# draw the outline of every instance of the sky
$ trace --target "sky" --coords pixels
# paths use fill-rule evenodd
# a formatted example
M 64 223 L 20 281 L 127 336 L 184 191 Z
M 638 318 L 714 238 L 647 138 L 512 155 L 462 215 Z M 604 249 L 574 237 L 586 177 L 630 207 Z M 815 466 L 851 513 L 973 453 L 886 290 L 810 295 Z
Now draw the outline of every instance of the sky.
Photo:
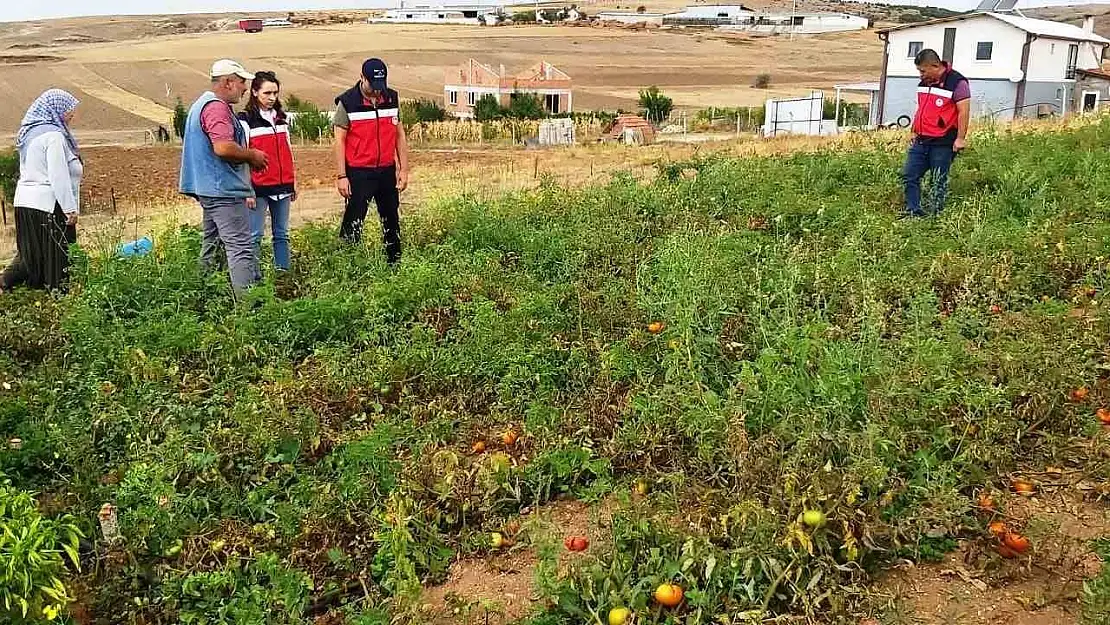
M 256 12 L 319 9 L 371 9 L 398 6 L 401 0 L 50 0 L 44 1 L 0 0 L 0 22 L 93 15 L 158 14 L 189 13 L 237 13 L 248 14 Z M 980 0 L 869 0 L 887 4 L 899 4 L 925 6 L 942 6 L 955 9 L 974 9 Z M 1110 0 L 1019 0 L 1018 7 L 1026 7 L 1082 3 L 1087 4 L 1110 4 Z M 466 0 L 439 0 L 434 3 L 445 5 L 467 3 Z M 433 3 L 426 0 L 420 0 L 421 3 Z M 485 0 L 492 4 L 496 0 Z
M 143 15 L 189 13 L 246 13 L 293 10 L 324 9 L 371 9 L 398 6 L 400 0 L 139 0 L 50 0 L 37 2 L 22 0 L 0 0 L 0 22 L 21 21 L 51 18 L 96 15 Z M 459 0 L 442 0 L 434 3 L 447 5 L 465 3 Z

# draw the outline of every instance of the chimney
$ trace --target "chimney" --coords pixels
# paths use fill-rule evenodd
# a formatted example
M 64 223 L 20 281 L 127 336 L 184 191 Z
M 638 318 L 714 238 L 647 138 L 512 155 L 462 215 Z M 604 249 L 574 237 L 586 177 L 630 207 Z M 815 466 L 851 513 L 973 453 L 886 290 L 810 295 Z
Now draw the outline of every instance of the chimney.
M 1094 33 L 1094 17 L 1091 15 L 1083 15 L 1083 21 L 1082 28 L 1085 33 L 1092 34 Z

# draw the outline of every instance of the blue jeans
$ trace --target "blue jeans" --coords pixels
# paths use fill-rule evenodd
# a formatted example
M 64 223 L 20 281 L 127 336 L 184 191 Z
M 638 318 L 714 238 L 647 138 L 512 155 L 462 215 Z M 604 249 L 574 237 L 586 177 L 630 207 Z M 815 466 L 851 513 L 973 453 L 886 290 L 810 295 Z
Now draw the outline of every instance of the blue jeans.
M 921 216 L 927 214 L 921 208 L 921 181 L 928 172 L 933 171 L 933 185 L 930 212 L 934 214 L 941 212 L 947 194 L 949 170 L 954 157 L 953 147 L 949 145 L 933 145 L 914 140 L 910 146 L 903 171 L 906 205 L 907 212 L 912 215 Z
M 291 197 L 280 200 L 274 200 L 268 197 L 260 196 L 256 198 L 256 208 L 251 212 L 250 222 L 255 248 L 259 253 L 263 236 L 267 213 L 270 214 L 274 256 L 274 265 L 279 270 L 287 271 L 290 267 L 290 252 L 288 226 L 291 202 Z

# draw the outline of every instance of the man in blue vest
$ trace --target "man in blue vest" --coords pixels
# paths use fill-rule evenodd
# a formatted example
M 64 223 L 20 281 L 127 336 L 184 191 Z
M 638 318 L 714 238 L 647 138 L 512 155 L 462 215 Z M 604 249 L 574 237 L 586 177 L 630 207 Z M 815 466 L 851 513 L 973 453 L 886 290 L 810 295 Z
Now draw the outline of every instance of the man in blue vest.
M 912 137 L 903 174 L 908 215 L 921 216 L 926 215 L 921 206 L 921 181 L 927 172 L 933 171 L 934 183 L 931 209 L 934 214 L 941 212 L 947 192 L 948 174 L 954 155 L 965 148 L 970 116 L 970 89 L 967 79 L 940 58 L 934 50 L 924 49 L 917 54 L 915 61 L 921 80 L 917 89 L 917 107 L 912 127 Z
M 254 76 L 235 61 L 225 59 L 215 62 L 210 70 L 211 89 L 200 96 L 190 109 L 185 128 L 180 175 L 180 192 L 196 199 L 203 210 L 203 235 L 200 264 L 208 272 L 220 265 L 219 248 L 225 249 L 233 289 L 237 296 L 260 279 L 259 261 L 251 230 L 247 200 L 254 197 L 249 168 L 264 169 L 268 159 L 262 151 L 248 148 L 246 132 L 238 122 L 231 107 L 241 100 Z

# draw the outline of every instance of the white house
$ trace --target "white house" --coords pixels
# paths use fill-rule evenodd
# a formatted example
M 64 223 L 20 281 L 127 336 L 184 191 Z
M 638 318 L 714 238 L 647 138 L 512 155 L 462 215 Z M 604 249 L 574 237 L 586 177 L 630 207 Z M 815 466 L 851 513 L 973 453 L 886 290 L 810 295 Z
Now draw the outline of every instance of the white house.
M 405 7 L 403 2 L 400 8 L 389 9 L 385 11 L 384 17 L 368 19 L 372 23 L 409 23 L 432 24 L 464 24 L 468 25 L 495 24 L 499 22 L 502 12 L 502 7 L 493 5 L 431 5 L 423 4 Z
M 714 26 L 734 23 L 742 19 L 755 16 L 755 12 L 742 5 L 689 5 L 681 12 L 665 14 L 663 21 L 664 25 L 689 26 Z
M 878 102 L 880 123 L 889 124 L 904 116 L 912 117 L 916 106 L 916 88 L 920 80 L 913 59 L 922 49 L 932 48 L 969 80 L 972 93 L 972 114 L 1006 120 L 1019 116 L 1034 116 L 1048 112 L 1067 113 L 1075 94 L 1077 71 L 1099 68 L 1109 41 L 1093 32 L 1093 18 L 1087 18 L 1082 27 L 1045 20 L 1033 19 L 1007 13 L 973 13 L 878 31 L 885 47 Z
M 597 20 L 601 22 L 607 22 L 627 24 L 645 24 L 653 26 L 662 26 L 665 14 L 661 13 L 655 13 L 624 11 L 603 11 L 596 14 Z
M 813 34 L 861 30 L 869 28 L 871 24 L 867 18 L 846 13 L 822 12 L 818 13 L 796 13 L 762 14 L 742 17 L 735 23 L 719 26 L 718 29 L 724 31 L 753 32 L 775 34 L 785 33 L 804 34 Z

